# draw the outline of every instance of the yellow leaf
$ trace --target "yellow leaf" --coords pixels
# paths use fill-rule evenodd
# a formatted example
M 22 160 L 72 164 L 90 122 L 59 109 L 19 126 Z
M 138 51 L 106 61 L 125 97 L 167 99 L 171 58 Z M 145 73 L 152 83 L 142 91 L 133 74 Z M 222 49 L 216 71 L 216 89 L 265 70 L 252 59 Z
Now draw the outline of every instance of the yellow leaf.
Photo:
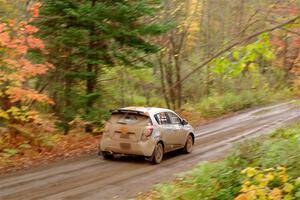
M 284 182 L 284 183 L 288 181 L 288 177 L 284 174 L 283 174 L 279 175 L 279 176 L 282 182 Z
M 274 176 L 273 173 L 268 173 L 266 177 L 267 180 L 270 181 L 274 180 Z
M 9 114 L 8 116 L 7 112 L 3 111 L 5 110 L 0 109 L 0 118 L 9 119 Z
M 274 171 L 274 168 L 268 168 L 264 170 L 265 172 Z
M 256 192 L 258 196 L 263 197 L 266 195 L 266 190 L 264 189 L 258 189 L 257 192 Z
M 289 183 L 285 183 L 283 188 L 283 192 L 284 191 L 288 193 L 291 192 L 294 188 L 294 186 L 293 185 Z
M 262 180 L 263 176 L 263 174 L 258 174 L 254 177 L 255 181 L 260 182 Z
M 285 173 L 286 169 L 287 168 L 280 166 L 278 166 L 277 169 L 281 171 L 284 171 Z
M 257 71 L 257 65 L 254 63 L 250 63 L 252 64 L 249 64 L 248 68 L 250 72 L 254 72 Z
M 253 177 L 256 173 L 257 175 L 257 170 L 254 168 L 249 168 L 247 171 L 247 176 L 249 177 Z
M 265 180 L 260 181 L 259 186 L 262 187 L 266 187 L 268 184 L 269 183 L 267 179 L 263 179 Z
M 294 198 L 289 194 L 287 195 L 282 199 L 285 200 L 293 200 Z
M 242 185 L 242 187 L 240 191 L 246 193 L 244 192 L 248 192 L 250 190 L 248 186 L 244 185 Z
M 250 181 L 246 181 L 245 180 L 244 185 L 248 186 L 252 184 L 251 183 Z
M 244 169 L 241 171 L 241 174 L 246 174 L 247 172 L 250 168 L 248 167 Z

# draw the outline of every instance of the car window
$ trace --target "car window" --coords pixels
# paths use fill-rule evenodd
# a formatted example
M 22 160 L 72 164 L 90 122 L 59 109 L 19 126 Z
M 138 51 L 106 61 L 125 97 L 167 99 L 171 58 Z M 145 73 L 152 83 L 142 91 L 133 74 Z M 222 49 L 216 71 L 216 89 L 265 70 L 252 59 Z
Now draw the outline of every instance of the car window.
M 119 113 L 115 114 L 112 114 L 112 115 L 108 121 L 110 123 L 116 123 L 132 125 L 135 124 L 141 124 L 148 125 L 146 124 L 150 123 L 150 118 L 146 116 L 139 115 L 128 113 Z
M 158 124 L 162 125 L 167 124 L 171 124 L 171 121 L 169 117 L 165 112 L 160 112 L 162 113 L 155 114 L 154 116 Z
M 169 117 L 172 124 L 181 124 L 181 119 L 175 114 L 171 112 L 169 112 L 167 113 Z

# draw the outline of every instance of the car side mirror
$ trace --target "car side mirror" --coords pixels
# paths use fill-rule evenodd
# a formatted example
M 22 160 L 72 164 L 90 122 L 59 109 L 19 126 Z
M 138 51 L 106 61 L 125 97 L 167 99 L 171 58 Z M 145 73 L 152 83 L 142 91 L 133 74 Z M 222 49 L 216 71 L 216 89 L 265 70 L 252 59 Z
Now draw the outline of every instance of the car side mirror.
M 187 125 L 188 123 L 186 119 L 182 119 L 181 124 L 183 125 Z

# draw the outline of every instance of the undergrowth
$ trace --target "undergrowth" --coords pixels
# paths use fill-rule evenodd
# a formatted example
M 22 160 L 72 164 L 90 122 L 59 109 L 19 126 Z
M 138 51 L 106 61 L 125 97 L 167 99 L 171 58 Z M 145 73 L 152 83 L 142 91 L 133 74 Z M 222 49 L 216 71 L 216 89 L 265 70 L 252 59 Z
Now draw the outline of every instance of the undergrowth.
M 222 95 L 215 95 L 203 98 L 198 102 L 193 105 L 191 104 L 186 104 L 185 109 L 189 111 L 195 111 L 200 113 L 202 117 L 207 118 L 219 117 L 220 116 L 232 112 L 238 111 L 244 109 L 275 102 L 282 100 L 288 99 L 292 97 L 292 92 L 288 89 L 281 90 L 275 91 L 260 89 L 262 90 L 254 90 L 252 91 L 246 90 L 239 93 L 231 93 L 229 92 Z
M 263 136 L 259 139 L 250 139 L 239 144 L 235 147 L 227 158 L 221 161 L 212 163 L 208 162 L 202 163 L 186 173 L 180 174 L 176 180 L 171 183 L 164 183 L 156 185 L 152 191 L 136 199 L 170 199 L 193 200 L 197 199 L 206 200 L 229 200 L 236 199 L 240 200 L 269 199 L 282 199 L 287 200 L 296 199 L 300 199 L 300 124 L 298 123 L 286 129 L 280 129 L 271 134 Z

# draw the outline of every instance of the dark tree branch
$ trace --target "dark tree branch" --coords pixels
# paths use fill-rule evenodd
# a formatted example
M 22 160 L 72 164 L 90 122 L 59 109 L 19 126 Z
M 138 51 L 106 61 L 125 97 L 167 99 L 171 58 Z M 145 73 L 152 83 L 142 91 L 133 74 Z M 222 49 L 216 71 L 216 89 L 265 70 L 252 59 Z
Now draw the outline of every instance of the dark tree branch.
M 175 87 L 186 80 L 192 75 L 203 67 L 210 63 L 212 61 L 216 58 L 229 51 L 236 46 L 243 43 L 248 42 L 252 39 L 264 33 L 266 33 L 271 32 L 295 21 L 300 18 L 300 15 L 297 16 L 289 20 L 279 24 L 270 28 L 265 29 L 261 31 L 259 31 L 251 35 L 245 37 L 240 40 L 235 42 L 219 51 L 202 63 L 199 66 L 195 68 L 179 81 L 175 83 L 172 87 L 173 88 Z
M 300 36 L 300 33 L 286 28 L 283 27 L 279 28 L 287 32 L 294 34 L 298 36 Z

